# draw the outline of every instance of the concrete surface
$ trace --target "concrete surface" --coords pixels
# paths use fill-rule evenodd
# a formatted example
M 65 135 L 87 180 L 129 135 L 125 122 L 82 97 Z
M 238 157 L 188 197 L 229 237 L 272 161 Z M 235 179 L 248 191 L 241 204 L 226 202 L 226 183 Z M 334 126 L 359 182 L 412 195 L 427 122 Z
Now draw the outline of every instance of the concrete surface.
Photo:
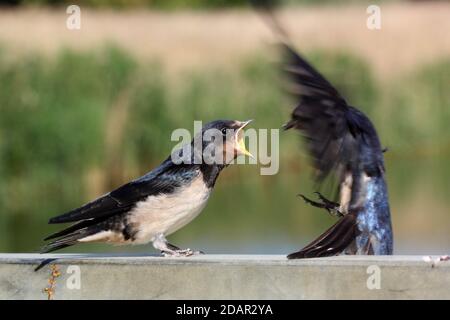
M 344 256 L 318 259 L 286 260 L 284 256 L 264 255 L 206 255 L 184 258 L 169 258 L 133 255 L 125 256 L 74 254 L 0 254 L 0 299 L 48 299 L 48 294 L 43 289 L 50 286 L 52 265 L 55 265 L 60 275 L 54 278 L 52 298 L 57 299 L 450 299 L 450 261 L 438 261 L 440 257 L 404 256 Z M 44 259 L 57 259 L 39 270 L 33 271 Z

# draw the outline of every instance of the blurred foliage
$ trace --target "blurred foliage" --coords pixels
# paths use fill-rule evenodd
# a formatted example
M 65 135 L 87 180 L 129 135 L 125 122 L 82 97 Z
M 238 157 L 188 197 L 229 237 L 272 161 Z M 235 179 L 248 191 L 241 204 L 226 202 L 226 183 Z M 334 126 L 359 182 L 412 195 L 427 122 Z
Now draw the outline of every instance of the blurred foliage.
M 410 139 L 417 145 L 427 145 L 428 149 L 433 148 L 435 152 L 442 152 L 446 153 L 450 150 L 448 125 L 450 118 L 450 92 L 449 88 L 450 80 L 450 58 L 425 67 L 417 71 L 411 76 L 399 80 L 391 89 L 392 98 L 387 107 L 385 116 L 395 121 L 398 125 L 394 129 L 393 135 L 399 140 L 406 141 Z M 388 123 L 383 123 L 384 127 L 387 130 Z
M 175 79 L 167 77 L 163 67 L 155 61 L 147 63 L 139 62 L 122 50 L 111 46 L 81 54 L 63 50 L 55 59 L 32 54 L 10 62 L 0 50 L 0 229 L 0 251 L 36 251 L 44 236 L 56 228 L 45 224 L 48 218 L 77 206 L 157 166 L 170 152 L 175 143 L 169 140 L 173 129 L 183 127 L 192 130 L 194 120 L 208 121 L 220 118 L 255 119 L 254 128 L 279 128 L 287 119 L 294 102 L 288 99 L 281 89 L 279 76 L 272 64 L 260 56 L 250 57 L 234 69 L 221 69 L 185 72 Z M 370 68 L 363 60 L 346 53 L 331 53 L 313 52 L 307 56 L 343 93 L 351 103 L 369 114 L 378 128 L 384 144 L 390 148 L 387 158 L 391 192 L 400 197 L 414 191 L 414 177 L 425 171 L 436 196 L 448 194 L 450 175 L 446 155 L 450 154 L 450 132 L 447 128 L 450 118 L 450 60 L 437 62 L 389 83 L 379 83 L 372 77 Z M 280 173 L 275 176 L 260 176 L 257 166 L 239 166 L 226 170 L 207 209 L 211 212 L 181 234 L 184 240 L 195 239 L 201 229 L 203 236 L 226 237 L 228 233 L 250 235 L 249 229 L 265 237 L 279 229 L 282 234 L 314 235 L 332 221 L 304 206 L 294 197 L 298 191 L 311 190 L 306 162 L 294 132 L 280 133 Z M 438 151 L 442 161 L 423 161 L 416 155 L 435 155 Z M 399 160 L 409 156 L 413 161 L 406 163 Z

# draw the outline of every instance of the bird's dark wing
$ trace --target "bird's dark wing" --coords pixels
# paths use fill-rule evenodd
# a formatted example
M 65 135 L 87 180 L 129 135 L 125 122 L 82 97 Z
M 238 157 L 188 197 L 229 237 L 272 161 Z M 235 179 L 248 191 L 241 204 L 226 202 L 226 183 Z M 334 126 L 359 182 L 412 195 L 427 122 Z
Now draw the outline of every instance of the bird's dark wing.
M 332 85 L 288 45 L 284 45 L 284 50 L 287 56 L 284 71 L 288 73 L 294 84 L 294 94 L 300 101 L 292 113 L 290 121 L 285 125 L 286 129 L 293 128 L 298 129 L 304 137 L 316 171 L 318 181 L 323 181 L 331 172 L 335 173 L 341 192 L 345 178 L 351 176 L 352 184 L 344 188 L 350 188 L 350 198 L 344 201 L 341 196 L 342 203 L 348 201 L 348 211 L 336 223 L 303 249 L 288 256 L 289 259 L 298 258 L 319 257 L 340 254 L 354 244 L 359 231 L 357 218 L 366 203 L 367 181 L 362 179 L 364 174 L 370 177 L 382 176 L 384 172 L 383 156 L 381 146 L 375 128 L 369 119 L 360 111 L 353 107 L 348 105 L 346 101 Z
M 124 205 L 119 204 L 117 201 L 108 194 L 86 204 L 79 208 L 77 208 L 59 216 L 54 217 L 49 220 L 50 224 L 71 222 L 95 218 L 100 218 L 106 216 L 111 216 L 117 213 L 120 213 L 129 208 Z
M 68 212 L 64 214 L 50 219 L 48 223 L 63 223 L 91 219 L 97 219 L 101 220 L 106 217 L 108 217 L 128 211 L 134 206 L 136 202 L 145 198 L 151 195 L 163 194 L 172 192 L 184 182 L 192 177 L 197 171 L 187 170 L 184 165 L 176 165 L 169 158 L 154 170 L 138 179 L 128 183 L 105 195 L 81 207 Z
M 359 128 L 358 122 L 354 120 L 351 114 L 355 109 L 348 106 L 346 101 L 334 87 L 316 70 L 287 44 L 282 44 L 285 57 L 283 67 L 283 71 L 287 73 L 292 83 L 291 91 L 300 101 L 291 115 L 291 120 L 284 126 L 285 130 L 292 128 L 298 129 L 303 135 L 314 166 L 317 172 L 317 179 L 321 181 L 334 169 L 345 167 L 346 163 L 350 162 L 354 156 L 356 141 Z
M 299 54 L 290 45 L 289 36 L 273 12 L 278 2 L 274 0 L 265 0 L 263 1 L 251 1 L 255 8 L 261 12 L 266 21 L 280 41 L 284 57 L 282 66 L 283 72 L 289 76 L 290 82 L 289 89 L 299 101 L 291 116 L 291 120 L 284 125 L 284 129 L 294 128 L 299 130 L 305 138 L 306 144 L 314 166 L 316 170 L 316 177 L 319 182 L 323 181 L 331 171 L 336 170 L 339 181 L 343 181 L 345 168 L 348 163 L 355 162 L 354 159 L 357 155 L 358 139 L 361 138 L 360 132 L 364 128 L 359 121 L 362 114 L 356 109 L 349 106 L 344 98 L 335 87 Z
M 282 43 L 282 48 L 284 56 L 284 64 L 283 69 L 290 77 L 293 81 L 296 91 L 292 92 L 302 98 L 309 97 L 313 99 L 318 103 L 323 103 L 326 105 L 332 102 L 337 107 L 345 107 L 341 110 L 345 110 L 346 102 L 344 98 L 340 94 L 326 79 L 288 44 Z
M 339 254 L 344 251 L 352 251 L 351 247 L 360 231 L 358 223 L 358 216 L 368 214 L 360 211 L 366 203 L 367 182 L 363 177 L 377 177 L 380 181 L 377 186 L 384 185 L 384 164 L 382 150 L 377 133 L 372 123 L 362 112 L 351 106 L 347 102 L 334 86 L 328 81 L 289 45 L 290 41 L 287 33 L 279 22 L 274 13 L 274 0 L 265 0 L 253 2 L 256 8 L 261 10 L 269 25 L 280 40 L 284 55 L 283 70 L 289 77 L 291 81 L 291 91 L 298 100 L 298 104 L 292 113 L 290 121 L 283 126 L 286 130 L 292 128 L 299 130 L 304 137 L 305 142 L 315 168 L 317 181 L 322 182 L 329 174 L 333 172 L 338 181 L 338 191 L 341 190 L 341 204 L 348 205 L 348 210 L 336 223 L 303 249 L 287 257 L 292 258 L 316 257 Z M 389 213 L 386 196 L 381 196 L 377 203 L 381 203 L 385 212 L 384 216 L 389 217 Z

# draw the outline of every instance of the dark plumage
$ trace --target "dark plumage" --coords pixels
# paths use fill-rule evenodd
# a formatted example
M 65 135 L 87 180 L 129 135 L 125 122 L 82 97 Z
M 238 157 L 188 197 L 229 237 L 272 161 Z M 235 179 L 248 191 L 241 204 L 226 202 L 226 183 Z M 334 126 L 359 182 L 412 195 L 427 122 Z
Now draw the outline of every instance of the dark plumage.
M 308 204 L 324 209 L 340 218 L 336 223 L 316 239 L 299 251 L 288 255 L 289 259 L 328 256 L 344 253 L 355 254 L 393 254 L 393 239 L 387 189 L 385 179 L 385 172 L 383 151 L 376 130 L 367 116 L 357 109 L 349 105 L 341 94 L 316 70 L 289 45 L 287 34 L 273 13 L 276 4 L 274 0 L 252 1 L 256 9 L 260 11 L 276 35 L 281 39 L 284 56 L 283 71 L 290 79 L 294 96 L 299 102 L 292 113 L 290 121 L 283 126 L 287 130 L 293 128 L 301 132 L 312 160 L 318 182 L 322 182 L 331 172 L 338 179 L 339 203 L 327 199 L 319 193 L 319 202 L 313 201 L 301 195 Z
M 392 254 L 393 244 L 387 189 L 384 177 L 385 173 L 383 151 L 376 130 L 367 116 L 357 109 L 351 106 L 347 102 L 331 84 L 304 59 L 287 44 L 282 44 L 285 55 L 284 72 L 287 73 L 294 85 L 294 94 L 300 101 L 291 116 L 291 120 L 283 127 L 287 130 L 293 128 L 299 130 L 303 136 L 317 174 L 316 179 L 321 182 L 332 172 L 336 175 L 339 183 L 340 204 L 328 200 L 320 195 L 322 203 L 316 203 L 303 196 L 306 201 L 315 206 L 336 211 L 340 217 L 339 221 L 315 240 L 298 252 L 289 255 L 288 258 L 299 258 L 328 256 L 342 253 L 377 254 Z
M 216 129 L 220 136 L 220 141 L 201 139 L 201 145 L 195 145 L 193 140 L 188 149 L 181 148 L 168 157 L 160 166 L 143 176 L 126 184 L 83 206 L 56 217 L 50 219 L 48 223 L 75 223 L 65 229 L 49 236 L 44 240 L 53 240 L 43 248 L 41 252 L 49 252 L 83 242 L 99 241 L 117 243 L 146 243 L 151 241 L 155 247 L 167 255 L 176 254 L 190 255 L 194 253 L 191 249 L 183 250 L 167 243 L 165 236 L 179 229 L 191 221 L 204 207 L 211 191 L 221 170 L 229 164 L 221 161 L 218 157 L 216 161 L 207 161 L 204 151 L 208 147 L 216 153 L 231 152 L 232 159 L 241 154 L 249 154 L 243 143 L 242 130 L 249 122 L 218 120 L 205 125 L 202 129 L 201 136 L 209 129 Z M 185 160 L 181 163 L 173 160 L 175 155 Z

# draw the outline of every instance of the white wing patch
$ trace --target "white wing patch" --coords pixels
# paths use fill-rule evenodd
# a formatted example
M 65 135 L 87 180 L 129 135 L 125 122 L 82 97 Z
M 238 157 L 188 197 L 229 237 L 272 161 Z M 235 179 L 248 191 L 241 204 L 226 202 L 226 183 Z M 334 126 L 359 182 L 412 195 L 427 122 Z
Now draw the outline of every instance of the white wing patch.
M 107 231 L 102 231 L 92 235 L 79 239 L 78 242 L 105 242 L 122 243 L 124 242 L 124 238 L 121 232 L 118 232 L 109 230 Z

